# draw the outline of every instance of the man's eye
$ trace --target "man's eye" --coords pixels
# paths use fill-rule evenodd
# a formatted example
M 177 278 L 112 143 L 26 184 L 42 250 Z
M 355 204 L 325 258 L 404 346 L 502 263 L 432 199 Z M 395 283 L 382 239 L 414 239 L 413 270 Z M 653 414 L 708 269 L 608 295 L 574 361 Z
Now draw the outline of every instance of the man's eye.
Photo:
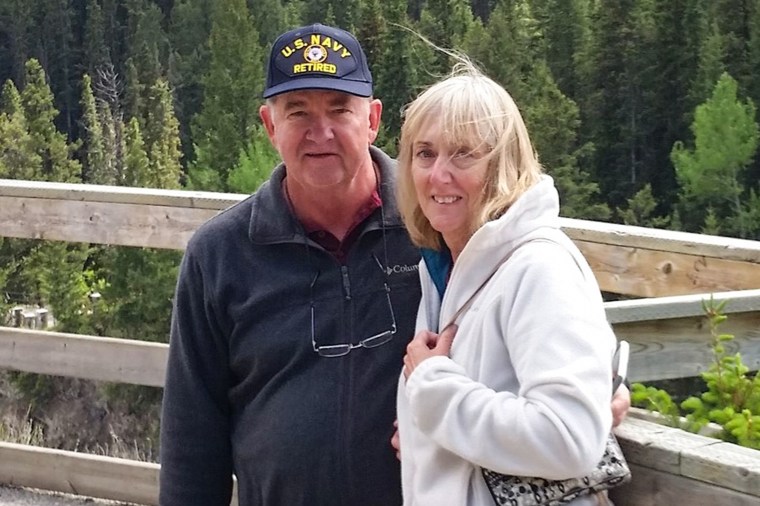
M 306 111 L 296 110 L 295 111 L 291 111 L 288 113 L 288 117 L 291 118 L 300 118 L 306 116 Z

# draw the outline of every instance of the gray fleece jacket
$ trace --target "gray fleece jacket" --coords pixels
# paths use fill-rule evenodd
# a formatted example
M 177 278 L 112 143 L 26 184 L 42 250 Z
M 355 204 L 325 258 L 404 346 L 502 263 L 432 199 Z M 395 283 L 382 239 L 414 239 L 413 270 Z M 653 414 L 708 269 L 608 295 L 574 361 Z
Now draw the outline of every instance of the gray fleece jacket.
M 419 254 L 411 244 L 399 217 L 393 192 L 395 163 L 387 155 L 372 147 L 372 156 L 381 169 L 383 210 L 378 209 L 366 220 L 343 265 L 309 238 L 288 207 L 280 186 L 287 170 L 281 165 L 255 194 L 204 224 L 190 241 L 183 260 L 176 290 L 161 427 L 160 505 L 167 506 L 213 506 L 230 504 L 232 472 L 237 476 L 240 506 L 277 505 L 348 506 L 397 505 L 401 503 L 399 466 L 389 442 L 394 429 L 396 382 L 407 342 L 411 338 L 420 294 L 417 269 Z M 373 349 L 359 348 L 340 358 L 321 358 L 312 348 L 312 304 L 314 308 L 313 337 L 318 345 L 354 343 L 392 328 L 394 318 L 397 330 L 391 342 Z M 385 284 L 389 285 L 392 312 L 387 303 Z

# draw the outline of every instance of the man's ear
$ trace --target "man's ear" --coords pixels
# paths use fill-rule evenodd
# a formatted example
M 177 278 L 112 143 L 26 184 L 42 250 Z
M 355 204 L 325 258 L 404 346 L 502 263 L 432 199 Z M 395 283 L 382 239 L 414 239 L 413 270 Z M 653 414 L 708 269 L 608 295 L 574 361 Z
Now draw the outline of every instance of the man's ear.
M 369 130 L 369 143 L 372 144 L 376 140 L 379 130 L 381 121 L 382 107 L 382 102 L 378 99 L 374 99 L 370 101 L 369 114 L 370 127 Z
M 264 104 L 265 105 L 260 106 L 259 113 L 261 119 L 266 129 L 269 138 L 272 145 L 276 148 L 274 139 L 275 133 L 275 127 L 273 119 L 273 111 L 268 105 Z

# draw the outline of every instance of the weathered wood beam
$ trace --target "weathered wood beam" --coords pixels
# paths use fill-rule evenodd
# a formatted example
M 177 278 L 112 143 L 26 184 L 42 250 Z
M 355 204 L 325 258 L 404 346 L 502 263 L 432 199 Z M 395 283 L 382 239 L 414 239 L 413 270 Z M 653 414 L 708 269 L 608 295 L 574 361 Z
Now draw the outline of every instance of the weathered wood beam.
M 157 387 L 163 387 L 168 350 L 167 344 L 113 338 L 89 336 L 5 327 L 0 327 L 0 369 L 5 369 L 51 375 L 73 377 L 101 381 L 133 384 Z
M 149 506 L 157 506 L 159 495 L 159 464 L 25 445 L 4 442 L 0 442 L 0 483 L 52 491 L 132 503 Z M 233 484 L 233 499 L 230 506 L 237 506 L 236 480 Z
M 40 182 L 0 180 L 0 236 L 173 249 L 184 249 L 190 237 L 199 226 L 219 211 L 244 199 L 245 195 Z M 579 246 L 589 261 L 603 291 L 642 297 L 760 288 L 760 242 L 713 236 L 562 218 L 562 227 Z
M 610 321 L 618 338 L 627 340 L 631 345 L 629 380 L 641 382 L 696 376 L 707 369 L 715 359 L 710 347 L 711 337 L 701 302 L 712 297 L 715 302 L 727 301 L 723 311 L 729 318 L 719 326 L 720 333 L 734 334 L 735 340 L 723 344 L 729 353 L 741 353 L 744 363 L 752 370 L 760 370 L 760 290 L 668 297 L 612 302 L 605 303 L 608 321 Z
M 630 417 L 615 430 L 627 460 L 633 467 L 634 481 L 614 492 L 613 499 L 618 506 L 677 504 L 685 497 L 689 498 L 688 504 L 711 505 L 747 505 L 760 503 L 760 452 L 747 448 L 643 420 Z
M 162 387 L 169 345 L 132 340 L 70 334 L 5 327 L 0 327 L 0 368 L 45 374 L 76 377 L 87 379 Z M 700 301 L 710 298 L 710 294 L 702 294 L 604 303 L 608 317 L 618 338 L 629 341 L 631 348 L 629 380 L 639 382 L 695 376 L 709 367 L 713 360 L 710 344 L 711 337 Z M 735 340 L 723 344 L 730 353 L 741 352 L 744 363 L 752 370 L 760 370 L 760 290 L 711 294 L 715 302 L 728 300 L 723 312 L 729 317 L 719 328 L 720 332 L 734 334 Z
M 618 506 L 652 506 L 666 504 L 677 504 L 688 498 L 688 505 L 706 506 L 729 504 L 739 506 L 757 505 L 760 500 L 760 452 L 635 418 L 630 417 L 615 431 L 634 474 L 632 482 L 611 492 L 611 496 Z M 0 483 L 17 485 L 150 505 L 157 505 L 159 465 L 122 459 L 0 442 Z
M 0 483 L 109 499 L 147 505 L 158 505 L 158 479 L 160 466 L 156 464 L 31 446 L 0 442 Z

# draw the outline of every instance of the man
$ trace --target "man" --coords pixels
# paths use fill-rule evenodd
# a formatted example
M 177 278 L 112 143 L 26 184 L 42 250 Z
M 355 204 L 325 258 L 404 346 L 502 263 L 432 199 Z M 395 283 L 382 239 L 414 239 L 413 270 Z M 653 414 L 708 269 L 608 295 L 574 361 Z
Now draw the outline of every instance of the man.
M 393 432 L 395 391 L 405 348 L 411 336 L 420 293 L 417 270 L 419 255 L 409 241 L 397 211 L 393 191 L 393 160 L 371 145 L 378 133 L 382 104 L 372 96 L 372 80 L 365 56 L 357 40 L 346 31 L 316 24 L 288 32 L 277 39 L 272 50 L 261 118 L 284 163 L 254 195 L 214 218 L 198 230 L 186 249 L 177 288 L 161 428 L 161 505 L 229 505 L 233 469 L 238 479 L 239 505 L 400 505 L 399 466 L 389 441 Z
M 318 24 L 289 31 L 278 38 L 272 46 L 261 118 L 283 161 L 255 194 L 204 224 L 189 242 L 181 267 L 176 294 L 161 427 L 160 503 L 164 506 L 226 505 L 230 502 L 232 472 L 237 476 L 240 506 L 267 505 L 400 505 L 400 467 L 389 442 L 394 431 L 395 393 L 406 345 L 412 336 L 420 291 L 417 272 L 418 252 L 411 245 L 397 211 L 393 189 L 395 163 L 372 144 L 378 132 L 383 104 L 372 96 L 372 79 L 363 50 L 351 33 Z

